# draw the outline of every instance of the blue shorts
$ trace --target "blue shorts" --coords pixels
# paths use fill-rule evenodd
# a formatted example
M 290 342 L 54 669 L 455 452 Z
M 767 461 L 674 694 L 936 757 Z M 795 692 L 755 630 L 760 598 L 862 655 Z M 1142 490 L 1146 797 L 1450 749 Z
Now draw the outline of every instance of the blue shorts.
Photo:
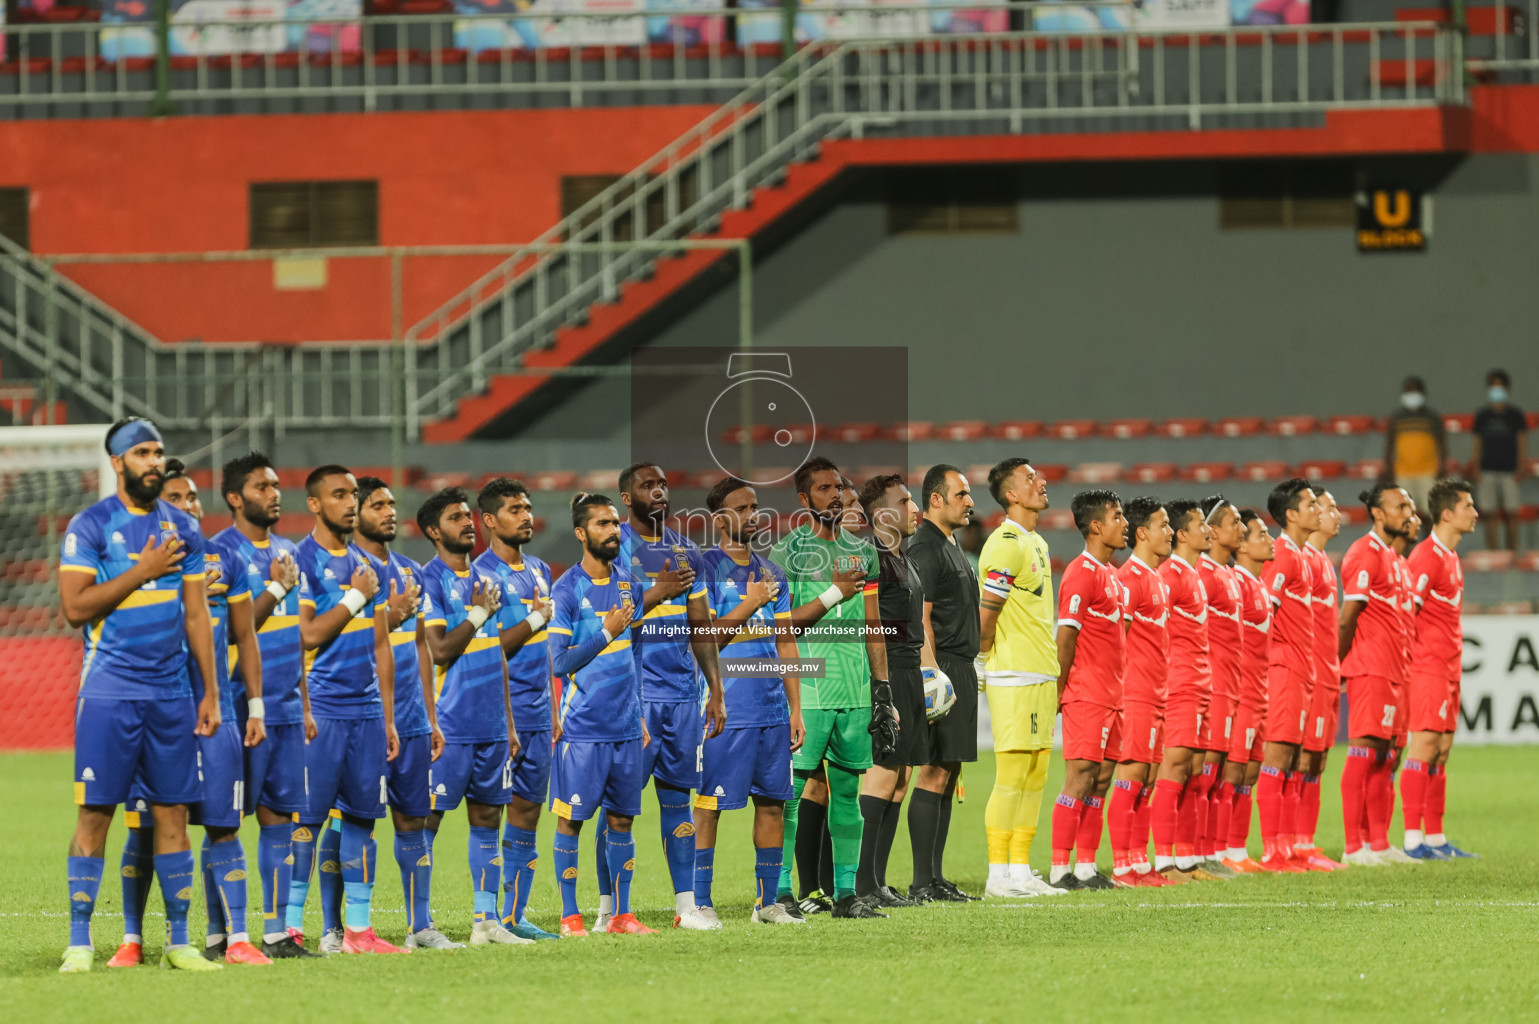
M 567 820 L 584 821 L 596 814 L 600 806 L 611 813 L 633 817 L 640 814 L 642 790 L 646 777 L 643 767 L 643 753 L 641 739 L 600 742 L 564 741 L 557 744 L 552 771 L 550 809 L 558 816 Z
M 404 817 L 425 818 L 432 810 L 430 774 L 433 763 L 431 757 L 431 734 L 400 738 L 398 757 L 387 764 L 387 801 L 390 808 Z
M 78 805 L 107 806 L 125 802 L 138 781 L 146 802 L 170 805 L 190 804 L 202 798 L 198 777 L 197 710 L 190 695 L 162 700 L 126 700 L 78 697 L 75 725 L 75 754 L 74 799 Z
M 705 731 L 704 708 L 698 703 L 667 703 L 649 702 L 644 705 L 646 725 L 652 742 L 644 749 L 644 775 L 681 789 L 696 789 L 700 786 L 701 754 Z
M 694 805 L 702 809 L 731 810 L 746 807 L 750 795 L 783 801 L 792 799 L 793 787 L 789 722 L 761 727 L 726 728 L 719 736 L 704 741 L 702 781 Z
M 243 744 L 243 733 L 236 723 L 228 722 L 221 725 L 212 737 L 199 737 L 199 769 L 202 787 L 202 800 L 188 807 L 190 824 L 208 827 L 239 827 L 244 811 L 245 794 Z
M 305 778 L 306 766 L 306 748 L 303 724 L 274 725 L 268 724 L 264 741 L 255 747 L 244 749 L 245 771 L 245 813 L 254 814 L 258 805 L 283 815 L 304 814 L 307 810 Z
M 359 818 L 376 819 L 383 817 L 386 809 L 386 735 L 383 718 L 341 719 L 317 718 L 317 737 L 304 747 L 306 791 L 306 809 L 300 812 L 302 823 L 314 825 L 325 822 L 332 808 Z
M 545 803 L 548 793 L 552 761 L 552 733 L 548 730 L 521 735 L 521 752 L 513 763 L 512 794 L 537 805 Z
M 463 798 L 485 805 L 504 806 L 511 802 L 512 788 L 512 765 L 507 755 L 508 745 L 506 740 L 476 743 L 446 743 L 439 759 L 431 765 L 430 774 L 432 810 L 440 814 L 457 807 Z

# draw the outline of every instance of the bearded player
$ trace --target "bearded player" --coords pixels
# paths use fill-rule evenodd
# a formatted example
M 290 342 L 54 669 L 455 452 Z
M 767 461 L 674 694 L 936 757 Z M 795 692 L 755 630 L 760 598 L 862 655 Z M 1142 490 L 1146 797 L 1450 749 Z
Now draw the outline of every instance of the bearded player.
M 1245 538 L 1235 553 L 1234 573 L 1241 590 L 1241 610 L 1244 635 L 1240 665 L 1241 679 L 1232 732 L 1232 743 L 1224 771 L 1224 783 L 1232 787 L 1233 803 L 1228 834 L 1218 838 L 1227 840 L 1228 847 L 1223 859 L 1224 865 L 1240 873 L 1257 873 L 1263 869 L 1248 854 L 1253 788 L 1258 777 L 1265 745 L 1261 729 L 1266 716 L 1272 606 L 1261 580 L 1264 565 L 1275 556 L 1275 544 L 1260 514 L 1250 508 L 1239 512 Z

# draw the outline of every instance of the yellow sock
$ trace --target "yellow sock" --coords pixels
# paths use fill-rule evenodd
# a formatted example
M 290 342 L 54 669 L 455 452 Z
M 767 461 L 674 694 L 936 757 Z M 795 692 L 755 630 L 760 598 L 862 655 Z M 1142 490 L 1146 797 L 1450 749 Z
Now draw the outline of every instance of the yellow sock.
M 1001 864 L 1010 862 L 1011 839 L 1029 768 L 1031 754 L 1005 751 L 996 754 L 996 779 L 985 810 L 985 822 L 990 864 Z
M 1037 830 L 1051 755 L 1050 748 L 1021 755 L 1027 762 L 1021 797 L 1013 824 L 1009 848 L 1011 863 L 1028 863 L 1030 848 Z

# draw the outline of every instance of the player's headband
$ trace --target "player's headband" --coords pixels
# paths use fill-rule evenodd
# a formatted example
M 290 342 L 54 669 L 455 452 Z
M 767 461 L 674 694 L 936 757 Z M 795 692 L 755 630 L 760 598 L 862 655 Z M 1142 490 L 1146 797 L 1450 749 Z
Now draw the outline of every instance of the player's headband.
M 163 439 L 158 430 L 150 421 L 143 419 L 135 419 L 125 424 L 107 437 L 107 447 L 110 455 L 120 457 L 138 445 L 147 442 L 156 442 L 163 443 Z

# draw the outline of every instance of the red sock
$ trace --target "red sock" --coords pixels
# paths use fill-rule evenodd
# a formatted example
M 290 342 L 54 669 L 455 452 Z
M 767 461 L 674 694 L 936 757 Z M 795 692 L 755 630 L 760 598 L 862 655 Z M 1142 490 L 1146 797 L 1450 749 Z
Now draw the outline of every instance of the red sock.
M 1430 766 L 1420 760 L 1408 759 L 1403 762 L 1400 789 L 1400 793 L 1403 811 L 1403 824 L 1406 829 L 1430 831 L 1422 828 L 1427 794 L 1430 781 Z
M 1276 843 L 1279 836 L 1284 796 L 1284 773 L 1279 768 L 1264 766 L 1260 770 L 1258 781 L 1255 787 L 1255 801 L 1258 807 L 1261 836 L 1264 844 L 1270 846 Z
M 1144 785 L 1139 795 L 1134 814 L 1132 842 L 1129 852 L 1131 862 L 1137 864 L 1148 864 L 1148 849 L 1151 836 L 1153 801 L 1155 791 L 1153 786 Z
M 1432 767 L 1426 793 L 1424 810 L 1425 826 L 1424 831 L 1429 834 L 1441 834 L 1444 830 L 1443 820 L 1446 804 L 1447 769 L 1445 765 Z
M 1130 859 L 1138 798 L 1139 784 L 1131 780 L 1119 780 L 1114 781 L 1110 804 L 1106 814 L 1110 841 L 1114 860 L 1117 866 L 1124 866 Z
M 1176 831 L 1176 844 L 1177 854 L 1188 856 L 1195 854 L 1197 835 L 1197 821 L 1198 799 L 1197 791 L 1198 777 L 1190 777 L 1179 792 L 1177 812 Z
M 1220 856 L 1227 852 L 1230 824 L 1235 802 L 1235 786 L 1227 781 L 1220 781 L 1216 791 L 1216 795 L 1210 798 L 1210 814 L 1212 822 L 1210 848 L 1215 856 Z
M 1104 812 L 1104 798 L 1092 796 L 1085 799 L 1076 840 L 1076 864 L 1095 864 L 1103 832 Z
M 1198 856 L 1206 857 L 1212 854 L 1212 836 L 1211 829 L 1212 795 L 1218 779 L 1216 764 L 1205 763 L 1195 782 L 1196 809 L 1196 835 L 1194 845 Z
M 1301 775 L 1297 771 L 1286 773 L 1284 779 L 1283 796 L 1278 824 L 1278 841 L 1284 848 L 1286 856 L 1292 856 L 1292 844 L 1295 838 L 1300 801 Z
M 1228 847 L 1237 850 L 1245 850 L 1248 845 L 1252 805 L 1252 790 L 1250 786 L 1242 785 L 1235 787 L 1232 813 L 1228 833 Z
M 1376 752 L 1368 773 L 1366 789 L 1366 809 L 1368 821 L 1368 842 L 1372 850 L 1381 851 L 1388 848 L 1388 831 L 1393 799 L 1393 785 L 1388 752 Z
M 1301 783 L 1299 812 L 1295 828 L 1297 834 L 1296 839 L 1312 847 L 1320 813 L 1320 778 L 1318 774 L 1303 774 Z
M 1172 856 L 1178 833 L 1179 804 L 1182 786 L 1173 780 L 1159 778 L 1156 782 L 1151 804 L 1151 826 L 1156 855 L 1168 857 Z
M 1052 814 L 1051 837 L 1052 863 L 1054 867 L 1066 866 L 1070 864 L 1073 851 L 1085 805 L 1082 801 L 1062 793 L 1056 799 Z
M 1367 792 L 1367 783 L 1374 754 L 1373 748 L 1353 746 L 1349 748 L 1341 779 L 1341 793 L 1345 842 L 1345 852 L 1350 853 L 1360 849 L 1363 844 L 1361 824 Z

